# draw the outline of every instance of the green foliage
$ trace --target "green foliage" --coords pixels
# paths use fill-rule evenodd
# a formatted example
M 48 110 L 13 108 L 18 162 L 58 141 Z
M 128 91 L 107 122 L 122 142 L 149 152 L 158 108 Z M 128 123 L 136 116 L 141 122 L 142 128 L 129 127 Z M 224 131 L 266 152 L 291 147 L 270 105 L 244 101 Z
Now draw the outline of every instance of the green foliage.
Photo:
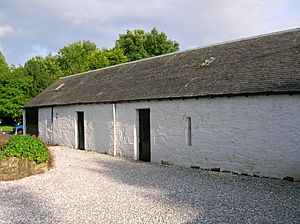
M 140 59 L 149 57 L 149 56 L 145 48 L 144 49 L 144 44 L 146 40 L 146 35 L 145 31 L 141 30 L 133 30 L 135 31 L 126 30 L 128 31 L 124 34 L 119 35 L 119 39 L 116 41 L 116 45 L 120 46 L 124 51 L 125 55 L 129 58 L 130 61 L 138 60 Z
M 1 51 L 0 52 L 0 75 L 7 74 L 11 73 L 10 72 L 9 66 L 7 64 L 3 55 Z
M 90 56 L 89 56 L 87 60 L 86 65 L 89 70 L 92 70 L 101 68 L 106 67 L 110 65 L 110 62 L 106 55 L 104 51 L 100 50 L 98 50 L 93 52 L 92 52 Z
M 49 161 L 49 153 L 47 148 L 44 142 L 43 143 L 40 139 L 30 136 L 20 135 L 16 135 L 9 140 L 2 151 L 0 151 L 0 157 L 20 157 L 27 158 L 38 163 L 42 163 L 48 161 Z
M 145 31 L 141 30 L 137 30 L 131 31 L 129 30 L 124 34 L 119 35 L 119 39 L 116 41 L 116 45 L 120 46 L 124 51 L 124 53 L 129 59 L 131 61 L 137 60 L 150 57 L 159 55 L 173 52 L 179 50 L 179 44 L 175 41 L 169 40 L 164 32 L 159 33 L 156 28 L 152 28 L 151 32 L 146 33 Z
M 169 53 L 174 52 L 179 50 L 179 44 L 175 41 L 169 40 L 166 34 L 162 32 L 160 33 L 159 33 L 156 28 L 153 28 L 150 33 L 146 33 L 146 40 L 144 44 L 144 47 L 150 57 L 160 55 Z
M 83 72 L 89 70 L 87 66 L 86 66 L 88 59 L 91 55 L 93 53 L 97 50 L 97 48 L 96 44 L 91 42 L 92 41 L 80 41 L 71 44 L 60 49 L 58 53 L 58 59 L 60 66 L 64 73 L 64 75 L 68 75 Z
M 0 74 L 0 117 L 9 116 L 16 119 L 22 116 L 22 106 L 30 100 L 29 92 L 32 86 L 33 79 L 30 77 L 26 77 L 19 73 L 20 68 L 18 68 L 15 73 L 14 69 L 10 74 Z
M 105 51 L 106 57 L 107 57 L 109 61 L 109 65 L 114 65 L 124 63 L 128 61 L 127 55 L 126 57 L 122 48 L 121 49 L 118 45 L 113 48 L 113 49 Z
M 32 77 L 33 81 L 33 84 L 29 94 L 32 98 L 38 94 L 46 88 L 54 81 L 60 76 L 62 75 L 57 59 L 58 58 L 51 55 L 49 55 L 44 58 L 40 56 L 35 57 L 27 61 L 24 66 L 25 72 L 26 75 Z

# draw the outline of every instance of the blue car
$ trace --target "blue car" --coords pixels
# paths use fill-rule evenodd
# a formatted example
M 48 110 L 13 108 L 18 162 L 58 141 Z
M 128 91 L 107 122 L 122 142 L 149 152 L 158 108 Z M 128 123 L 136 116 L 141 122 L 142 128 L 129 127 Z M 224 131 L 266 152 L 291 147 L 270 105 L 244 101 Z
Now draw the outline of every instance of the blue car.
M 13 128 L 13 132 L 19 134 L 23 134 L 23 125 L 18 125 Z

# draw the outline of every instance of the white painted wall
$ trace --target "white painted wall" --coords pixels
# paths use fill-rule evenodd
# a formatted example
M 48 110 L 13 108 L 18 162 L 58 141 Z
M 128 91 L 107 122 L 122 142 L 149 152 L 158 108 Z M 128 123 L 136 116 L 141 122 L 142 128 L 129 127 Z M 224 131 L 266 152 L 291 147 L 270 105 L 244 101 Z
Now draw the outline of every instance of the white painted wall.
M 219 168 L 240 173 L 254 174 L 262 176 L 279 177 L 291 176 L 299 180 L 300 176 L 300 96 L 277 95 L 273 96 L 236 97 L 228 98 L 224 97 L 209 99 L 209 98 L 182 100 L 131 103 L 117 104 L 117 130 L 119 155 L 136 158 L 134 150 L 137 146 L 135 126 L 137 122 L 136 109 L 151 108 L 151 161 L 158 163 L 162 160 L 185 166 L 199 166 L 203 168 Z M 191 117 L 192 125 L 192 146 L 187 146 L 186 141 L 187 117 Z
M 26 116 L 25 109 L 23 109 L 23 134 L 26 135 Z
M 85 133 L 85 149 L 97 151 L 102 153 L 106 153 L 113 154 L 113 133 L 112 112 L 111 105 L 105 104 L 91 104 L 89 105 L 61 106 L 53 108 L 53 143 L 62 145 L 74 148 L 77 148 L 77 111 L 84 111 Z M 51 119 L 49 111 L 50 111 L 50 108 L 39 108 L 39 137 L 47 141 L 49 138 L 48 130 L 46 130 L 47 122 Z
M 138 159 L 138 124 L 137 109 L 150 108 L 151 112 L 151 162 L 167 161 L 181 166 L 198 166 L 202 168 L 215 168 L 247 174 L 281 178 L 288 176 L 294 177 L 296 180 L 300 180 L 300 95 L 278 95 L 272 96 L 235 97 L 229 98 L 225 97 L 164 101 L 122 103 L 116 105 L 116 120 L 115 134 L 117 138 L 115 142 L 117 155 Z M 77 135 L 76 130 L 76 111 L 85 111 L 86 139 L 86 149 L 113 154 L 113 107 L 110 103 L 89 105 L 54 107 L 54 123 L 53 136 L 54 142 L 76 148 Z M 187 146 L 186 136 L 187 130 L 187 117 L 191 117 L 192 135 L 192 146 Z M 40 110 L 40 135 L 47 136 L 41 129 L 45 129 L 45 120 L 42 114 L 47 114 L 46 110 Z
M 43 140 L 48 143 L 53 143 L 53 126 L 52 115 L 52 111 L 51 107 L 46 107 L 48 108 L 39 108 L 38 113 L 39 121 L 38 125 L 39 129 L 39 137 Z

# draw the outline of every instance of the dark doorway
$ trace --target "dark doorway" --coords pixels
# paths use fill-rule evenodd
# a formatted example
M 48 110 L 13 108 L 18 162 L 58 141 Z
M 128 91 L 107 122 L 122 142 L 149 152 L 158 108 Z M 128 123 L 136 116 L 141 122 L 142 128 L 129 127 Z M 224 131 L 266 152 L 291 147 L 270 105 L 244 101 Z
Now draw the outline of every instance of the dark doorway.
M 143 161 L 151 161 L 150 144 L 150 109 L 140 109 L 139 112 L 139 159 Z
M 78 149 L 80 149 L 84 150 L 85 149 L 84 145 L 85 147 L 84 134 L 84 112 L 77 112 L 77 120 L 78 118 L 77 122 L 78 130 L 77 129 L 78 133 Z
M 38 108 L 26 108 L 25 111 L 26 129 L 26 134 L 38 136 L 39 132 L 38 127 Z

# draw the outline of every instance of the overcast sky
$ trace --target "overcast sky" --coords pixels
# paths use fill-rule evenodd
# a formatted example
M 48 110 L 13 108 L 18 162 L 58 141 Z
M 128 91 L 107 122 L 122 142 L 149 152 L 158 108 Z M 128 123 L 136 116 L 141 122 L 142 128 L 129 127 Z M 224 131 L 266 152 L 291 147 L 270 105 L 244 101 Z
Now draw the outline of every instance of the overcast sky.
M 186 49 L 224 41 L 266 33 L 300 27 L 300 0 L 151 0 L 144 1 L 140 0 L 0 0 L 0 48 L 9 64 L 22 64 L 28 59 L 37 55 L 45 55 L 51 52 L 56 53 L 58 49 L 72 42 L 82 40 L 90 40 L 97 43 L 98 47 L 108 48 L 113 47 L 115 41 L 120 33 L 124 33 L 127 29 L 143 29 L 147 31 L 151 30 L 154 26 L 167 34 L 170 38 L 179 42 L 181 49 Z

